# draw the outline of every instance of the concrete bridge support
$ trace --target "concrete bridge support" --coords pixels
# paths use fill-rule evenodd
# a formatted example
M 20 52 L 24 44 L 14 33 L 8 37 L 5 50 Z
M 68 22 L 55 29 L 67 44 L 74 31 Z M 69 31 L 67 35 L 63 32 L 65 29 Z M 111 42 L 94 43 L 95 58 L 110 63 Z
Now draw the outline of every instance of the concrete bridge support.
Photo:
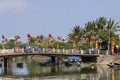
M 7 74 L 7 70 L 8 62 L 8 58 L 4 58 L 4 74 Z
M 52 56 L 51 59 L 51 60 L 53 64 L 53 65 L 57 65 L 58 66 L 62 64 L 62 57 L 60 56 L 54 57 L 56 56 Z
M 56 61 L 55 57 L 56 58 L 55 56 L 51 56 L 51 61 L 53 64 L 54 65 L 55 65 Z
M 57 64 L 58 66 L 62 64 L 62 57 L 60 55 L 57 59 Z

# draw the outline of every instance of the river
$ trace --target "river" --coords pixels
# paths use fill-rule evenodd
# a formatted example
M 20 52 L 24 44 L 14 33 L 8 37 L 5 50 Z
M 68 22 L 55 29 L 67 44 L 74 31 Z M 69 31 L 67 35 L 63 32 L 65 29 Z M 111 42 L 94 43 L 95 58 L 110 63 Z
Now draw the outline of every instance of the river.
M 0 62 L 0 80 L 120 80 L 120 72 L 119 68 L 114 69 L 110 68 L 107 65 L 103 64 L 105 65 L 83 66 L 85 67 L 77 66 L 69 66 L 69 67 L 64 65 L 56 66 L 41 66 L 39 61 L 36 61 L 31 59 L 27 60 L 29 59 L 15 58 L 10 60 L 9 61 L 8 65 L 7 70 L 5 70 L 3 65 L 4 65 L 3 61 Z

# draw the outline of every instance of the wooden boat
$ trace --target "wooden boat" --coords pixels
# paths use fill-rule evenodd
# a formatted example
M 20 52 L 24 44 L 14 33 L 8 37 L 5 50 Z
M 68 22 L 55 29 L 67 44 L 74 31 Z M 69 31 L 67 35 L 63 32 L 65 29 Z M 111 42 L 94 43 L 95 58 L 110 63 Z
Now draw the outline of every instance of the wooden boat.
M 111 68 L 119 68 L 120 67 L 120 63 L 115 63 L 117 62 L 108 64 L 106 65 L 109 66 Z
M 115 67 L 114 66 L 114 64 L 112 63 L 106 65 L 109 66 L 111 68 Z
M 115 61 L 114 65 L 120 65 L 120 63 L 116 63 Z

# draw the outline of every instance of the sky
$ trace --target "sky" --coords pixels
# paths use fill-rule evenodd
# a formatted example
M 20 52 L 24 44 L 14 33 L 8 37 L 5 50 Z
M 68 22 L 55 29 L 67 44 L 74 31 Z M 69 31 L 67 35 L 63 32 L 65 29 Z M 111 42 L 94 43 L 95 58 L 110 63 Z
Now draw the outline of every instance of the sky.
M 4 35 L 8 38 L 12 37 L 10 36 L 20 35 L 21 37 L 21 39 L 19 40 L 23 41 L 27 39 L 27 35 L 28 33 L 32 35 L 33 36 L 41 35 L 48 36 L 48 34 L 52 34 L 54 38 L 55 37 L 60 36 L 66 37 L 72 30 L 76 25 L 84 26 L 88 21 L 92 21 L 97 19 L 100 17 L 104 17 L 108 19 L 112 18 L 113 19 L 117 22 L 120 21 L 120 0 L 0 0 L 0 36 Z

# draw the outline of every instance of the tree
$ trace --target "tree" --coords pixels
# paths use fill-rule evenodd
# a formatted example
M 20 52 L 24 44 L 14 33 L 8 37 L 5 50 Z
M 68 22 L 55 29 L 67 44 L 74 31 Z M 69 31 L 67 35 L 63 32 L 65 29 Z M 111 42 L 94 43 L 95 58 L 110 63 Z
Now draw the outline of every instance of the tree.
M 108 19 L 110 20 L 107 22 L 106 30 L 108 31 L 108 53 L 110 53 L 110 46 L 111 38 L 114 38 L 115 32 L 116 29 L 119 28 L 118 24 L 119 22 L 114 23 L 116 22 L 112 19 Z
M 76 25 L 73 29 L 71 33 L 68 34 L 68 35 L 69 40 L 72 40 L 73 45 L 76 44 L 76 47 L 82 46 L 84 45 L 80 45 L 81 38 L 85 36 L 85 32 L 84 28 L 83 28 L 78 25 Z M 74 40 L 74 38 L 75 38 L 75 39 Z M 78 45 L 78 43 L 79 43 L 79 44 Z

